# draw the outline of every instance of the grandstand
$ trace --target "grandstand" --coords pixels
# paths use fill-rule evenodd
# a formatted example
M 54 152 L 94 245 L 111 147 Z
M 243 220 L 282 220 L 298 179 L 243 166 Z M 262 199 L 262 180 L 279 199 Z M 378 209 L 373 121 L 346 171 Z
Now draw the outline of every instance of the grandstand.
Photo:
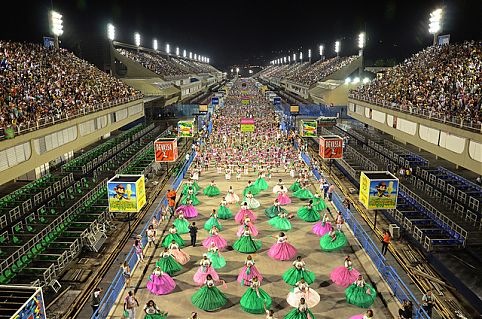
M 5 129 L 12 129 L 15 135 L 21 134 L 93 112 L 142 98 L 140 92 L 126 85 L 121 81 L 106 74 L 87 62 L 78 58 L 73 54 L 64 49 L 57 50 L 49 49 L 37 44 L 0 41 L 0 73 L 2 77 L 2 82 L 0 88 L 0 103 L 2 111 L 0 118 L 0 137 L 5 138 Z

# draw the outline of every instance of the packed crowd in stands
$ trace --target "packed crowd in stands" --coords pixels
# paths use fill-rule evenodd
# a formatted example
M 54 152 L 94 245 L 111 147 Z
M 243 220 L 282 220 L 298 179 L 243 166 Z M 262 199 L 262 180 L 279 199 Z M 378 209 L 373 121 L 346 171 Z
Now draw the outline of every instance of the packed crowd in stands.
M 205 73 L 210 73 L 219 72 L 215 68 L 208 64 L 195 61 L 186 60 L 174 57 L 168 58 L 166 56 L 152 52 L 132 50 L 128 50 L 121 48 L 117 48 L 117 51 L 121 54 L 141 64 L 146 68 L 161 76 L 165 77 Z
M 0 129 L 4 130 L 8 127 L 19 129 L 34 127 L 41 121 L 53 121 L 66 118 L 93 111 L 100 105 L 104 103 L 121 103 L 131 99 L 140 98 L 140 92 L 128 86 L 98 69 L 94 66 L 63 49 L 58 50 L 46 48 L 38 44 L 8 42 L 0 40 Z
M 320 60 L 311 64 L 307 62 L 281 65 L 274 65 L 267 68 L 260 73 L 260 76 L 267 78 L 287 79 L 300 84 L 311 85 L 348 65 L 358 58 L 358 56 L 352 56 L 348 57 L 337 57 L 326 60 Z
M 466 42 L 462 44 L 432 46 L 414 55 L 403 63 L 389 70 L 381 77 L 351 92 L 353 98 L 363 100 L 417 114 L 422 114 L 429 117 L 459 124 L 463 121 L 464 126 L 480 127 L 482 116 L 481 104 L 482 100 L 482 42 Z
M 287 79 L 297 83 L 305 84 L 306 85 L 310 85 L 322 79 L 335 72 L 348 65 L 358 58 L 358 56 L 351 56 L 349 57 L 336 57 L 331 59 L 325 60 L 320 60 L 314 63 L 304 70 L 300 70 L 288 76 Z

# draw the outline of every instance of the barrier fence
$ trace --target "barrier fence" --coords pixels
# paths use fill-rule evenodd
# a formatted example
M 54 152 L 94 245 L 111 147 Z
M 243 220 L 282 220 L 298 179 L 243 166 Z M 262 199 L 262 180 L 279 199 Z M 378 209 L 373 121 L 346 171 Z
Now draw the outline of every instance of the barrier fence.
M 412 302 L 414 311 L 414 319 L 430 319 L 430 318 L 410 289 L 406 286 L 405 282 L 401 279 L 394 268 L 388 264 L 386 259 L 360 223 L 356 219 L 351 211 L 344 206 L 342 197 L 335 191 L 332 198 L 334 204 L 337 210 L 341 212 L 346 223 L 352 231 L 355 237 L 368 255 L 377 269 L 392 291 L 394 295 L 401 304 L 404 300 L 408 300 Z M 302 158 L 307 165 L 310 166 L 311 161 L 308 155 L 304 153 L 301 153 Z M 317 180 L 321 179 L 321 174 L 315 169 L 313 169 L 313 173 Z M 295 147 L 297 148 L 296 142 Z
M 121 294 L 125 284 L 125 279 L 122 274 L 122 270 L 119 270 L 112 281 L 108 288 L 103 294 L 98 310 L 92 314 L 91 319 L 102 318 L 107 318 L 111 310 L 119 296 Z M 146 231 L 150 223 L 154 217 L 158 220 L 160 219 L 161 207 L 167 205 L 167 197 L 164 195 L 154 210 L 144 227 L 140 233 L 142 237 L 141 241 L 143 246 L 146 247 L 148 241 Z M 183 164 L 182 168 L 176 176 L 177 177 L 172 178 L 171 187 L 173 189 L 177 189 L 180 185 L 186 173 L 196 156 L 196 152 L 192 152 L 188 160 Z M 133 272 L 138 263 L 138 259 L 133 246 L 127 255 L 125 260 Z

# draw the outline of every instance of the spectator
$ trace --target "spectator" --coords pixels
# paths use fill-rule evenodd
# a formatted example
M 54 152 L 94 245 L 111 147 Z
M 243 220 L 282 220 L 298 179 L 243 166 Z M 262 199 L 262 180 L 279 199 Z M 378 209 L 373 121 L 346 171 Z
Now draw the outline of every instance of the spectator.
M 429 290 L 423 295 L 422 300 L 422 307 L 431 319 L 432 315 L 432 309 L 434 304 L 433 301 L 432 292 L 433 291 Z
M 95 288 L 92 294 L 91 302 L 91 306 L 93 311 L 93 315 L 97 311 L 100 305 L 101 297 L 100 299 L 100 294 L 102 291 L 102 289 L 98 287 L 96 288 Z
M 139 307 L 139 303 L 135 296 L 133 291 L 129 291 L 127 296 L 125 297 L 124 302 L 124 317 L 125 317 L 129 319 L 136 319 L 136 308 Z

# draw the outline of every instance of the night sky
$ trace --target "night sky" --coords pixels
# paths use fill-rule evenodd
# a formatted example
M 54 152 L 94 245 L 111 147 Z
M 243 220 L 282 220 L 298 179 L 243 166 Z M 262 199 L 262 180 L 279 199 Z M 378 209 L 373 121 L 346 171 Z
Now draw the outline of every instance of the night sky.
M 54 8 L 64 16 L 64 33 L 61 38 L 62 46 L 97 64 L 100 49 L 106 37 L 106 25 L 110 22 L 116 26 L 116 39 L 133 44 L 133 34 L 137 31 L 142 35 L 142 45 L 152 48 L 152 39 L 156 36 L 162 49 L 167 41 L 173 50 L 176 46 L 210 57 L 213 65 L 225 70 L 236 64 L 266 64 L 271 60 L 303 49 L 305 55 L 309 47 L 316 57 L 319 44 L 325 44 L 325 56 L 333 56 L 334 40 L 341 40 L 341 55 L 356 54 L 356 37 L 361 30 L 367 33 L 367 47 L 365 53 L 368 64 L 381 58 L 401 60 L 431 43 L 432 37 L 428 32 L 428 16 L 433 9 L 443 6 L 445 10 L 444 33 L 451 33 L 451 42 L 482 39 L 482 0 L 457 0 L 435 1 L 429 0 L 407 1 L 320 1 L 228 1 L 135 1 L 91 0 L 63 1 L 52 0 Z M 16 0 L 3 5 L 2 12 L 0 38 L 7 40 L 41 42 L 44 35 L 48 35 L 48 11 L 51 6 L 51 0 L 23 1 Z

